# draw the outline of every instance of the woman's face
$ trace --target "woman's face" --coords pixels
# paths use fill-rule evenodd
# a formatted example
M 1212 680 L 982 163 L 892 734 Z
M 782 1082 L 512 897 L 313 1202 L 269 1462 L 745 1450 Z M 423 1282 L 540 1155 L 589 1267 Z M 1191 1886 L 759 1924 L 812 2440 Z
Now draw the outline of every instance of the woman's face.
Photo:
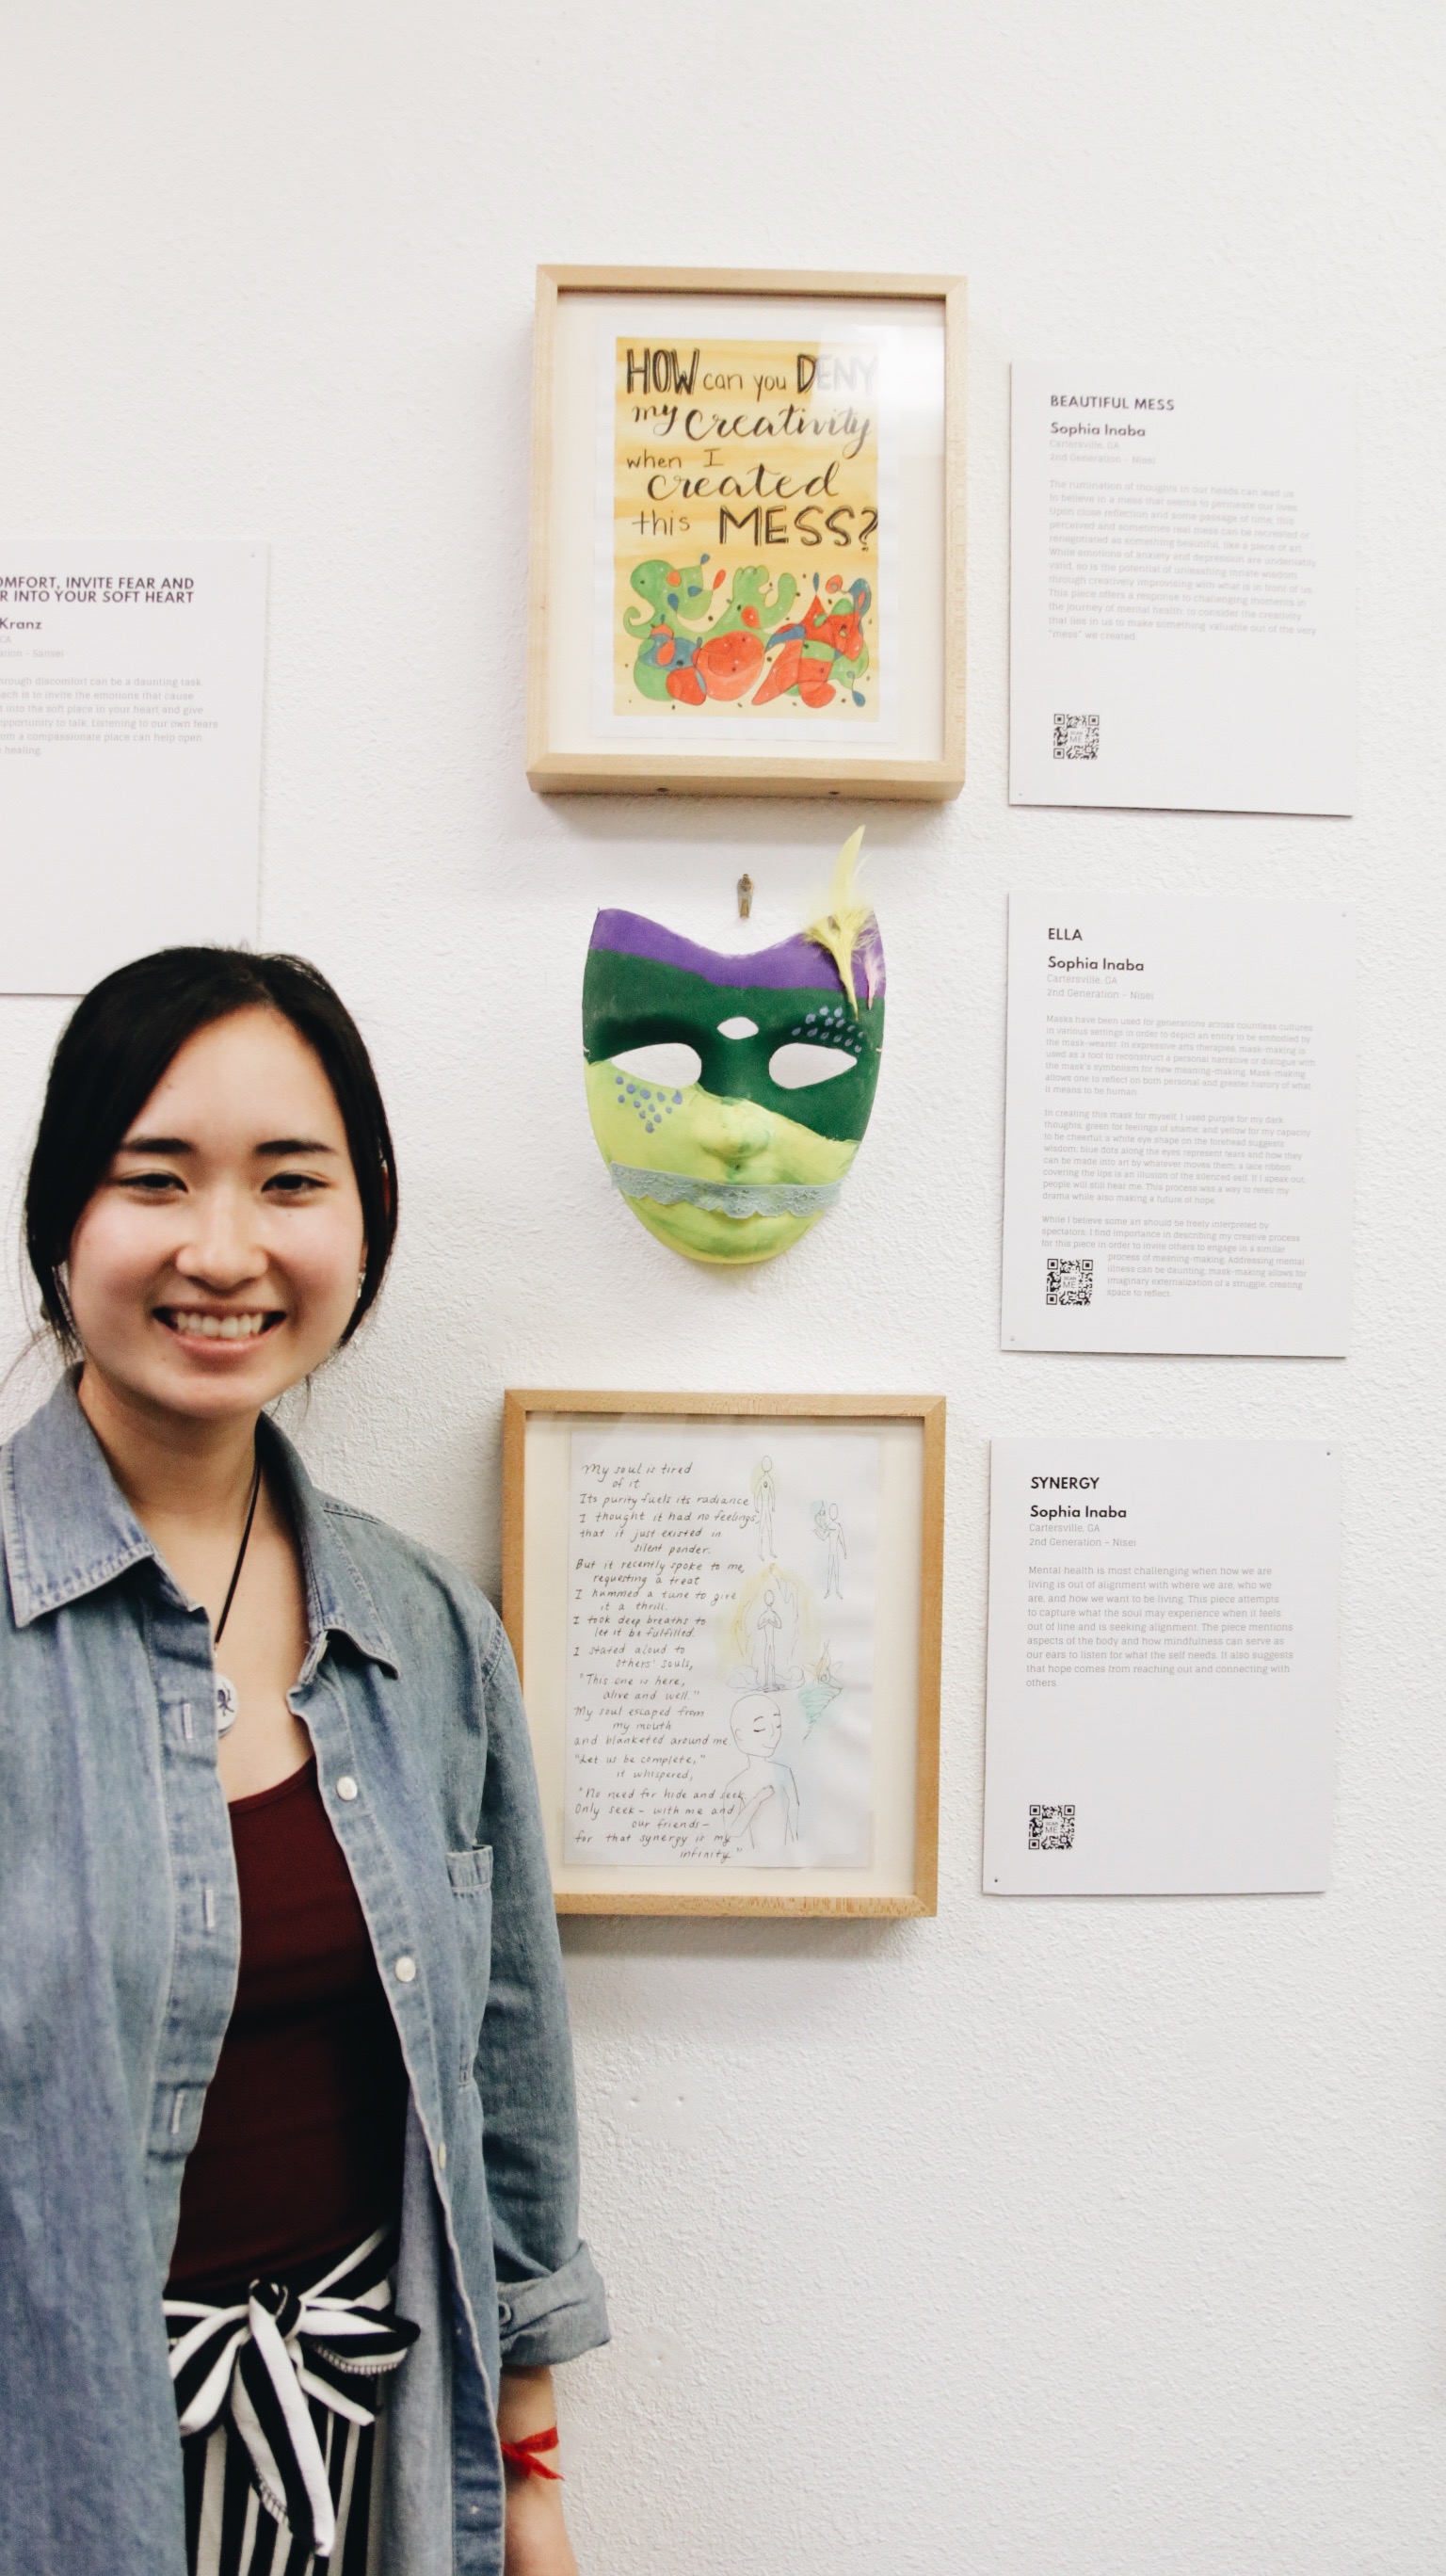
M 261 1006 L 244 1009 L 200 1031 L 183 1046 L 136 1117 L 77 1223 L 69 1254 L 69 1295 L 86 1365 L 131 1402 L 199 1420 L 251 1414 L 320 1364 L 337 1343 L 354 1308 L 365 1251 L 361 1204 L 340 1109 L 318 1058 L 283 1015 Z

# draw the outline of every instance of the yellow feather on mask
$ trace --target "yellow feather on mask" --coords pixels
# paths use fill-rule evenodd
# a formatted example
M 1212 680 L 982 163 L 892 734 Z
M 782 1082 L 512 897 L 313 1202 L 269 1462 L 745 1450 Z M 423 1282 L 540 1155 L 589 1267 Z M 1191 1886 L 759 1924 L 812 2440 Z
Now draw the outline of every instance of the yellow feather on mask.
M 856 897 L 856 880 L 866 862 L 858 859 L 865 826 L 860 826 L 845 842 L 839 854 L 821 915 L 806 926 L 803 936 L 823 948 L 834 961 L 855 1016 L 859 1013 L 853 974 L 854 955 L 873 920 L 872 906 Z M 872 971 L 865 955 L 866 999 L 874 999 Z

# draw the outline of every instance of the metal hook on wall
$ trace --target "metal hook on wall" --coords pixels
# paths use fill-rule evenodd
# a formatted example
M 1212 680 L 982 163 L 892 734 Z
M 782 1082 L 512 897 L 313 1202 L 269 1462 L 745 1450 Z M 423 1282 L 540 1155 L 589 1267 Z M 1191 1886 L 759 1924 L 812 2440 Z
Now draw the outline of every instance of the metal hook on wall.
M 745 872 L 737 881 L 737 894 L 739 918 L 745 920 L 750 918 L 754 887 L 751 875 Z

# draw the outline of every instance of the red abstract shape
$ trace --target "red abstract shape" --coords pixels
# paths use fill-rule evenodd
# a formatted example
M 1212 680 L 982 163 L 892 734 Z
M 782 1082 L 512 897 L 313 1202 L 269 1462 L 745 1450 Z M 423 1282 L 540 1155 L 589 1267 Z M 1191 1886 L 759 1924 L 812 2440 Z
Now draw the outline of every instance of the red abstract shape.
M 680 702 L 692 706 L 698 706 L 704 704 L 706 692 L 694 668 L 690 664 L 668 674 L 665 685 L 669 695 Z
M 801 659 L 798 680 L 799 694 L 804 704 L 815 708 L 827 705 L 834 697 L 836 693 L 827 676 L 830 665 L 815 657 L 804 654 Z
M 804 617 L 805 636 L 809 642 L 826 644 L 834 651 L 851 659 L 856 657 L 862 646 L 861 618 L 857 609 L 835 610 L 833 614 L 826 614 L 822 600 L 814 599 Z
M 752 702 L 755 707 L 765 705 L 797 684 L 802 653 L 802 641 L 795 639 L 780 647 Z
M 698 646 L 694 659 L 709 697 L 728 701 L 740 697 L 760 671 L 764 657 L 763 643 L 756 634 L 735 630 L 710 636 Z

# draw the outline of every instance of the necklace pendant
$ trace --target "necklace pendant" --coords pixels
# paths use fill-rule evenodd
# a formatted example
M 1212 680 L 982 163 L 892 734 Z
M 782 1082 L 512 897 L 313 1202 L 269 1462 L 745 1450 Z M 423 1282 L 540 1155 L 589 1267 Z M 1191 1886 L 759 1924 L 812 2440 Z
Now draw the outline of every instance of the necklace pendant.
M 216 1676 L 215 1694 L 216 1708 L 216 1727 L 218 1736 L 224 1736 L 234 1726 L 239 1710 L 239 1701 L 234 1685 L 218 1672 Z

